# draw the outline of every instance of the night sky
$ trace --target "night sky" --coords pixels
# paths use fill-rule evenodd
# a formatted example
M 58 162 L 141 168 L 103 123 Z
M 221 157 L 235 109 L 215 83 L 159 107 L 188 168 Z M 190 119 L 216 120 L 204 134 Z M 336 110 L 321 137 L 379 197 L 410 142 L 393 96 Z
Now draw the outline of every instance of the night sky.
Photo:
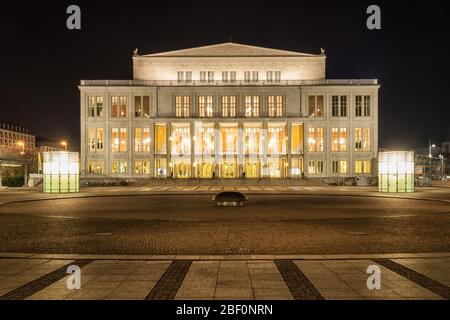
M 2 3 L 0 11 L 1 66 L 0 75 L 1 89 L 0 122 L 8 122 L 29 128 L 32 133 L 59 141 L 63 139 L 69 140 L 73 149 L 79 147 L 79 92 L 77 87 L 80 79 L 132 79 L 132 50 L 138 47 L 141 54 L 226 42 L 232 37 L 233 42 L 310 53 L 319 53 L 321 47 L 325 48 L 327 56 L 327 78 L 377 78 L 381 82 L 379 112 L 379 146 L 385 148 L 409 148 L 427 145 L 429 137 L 436 143 L 450 139 L 450 67 L 448 46 L 450 23 L 448 19 L 450 6 L 449 1 L 392 1 L 386 3 L 378 1 L 268 1 L 184 1 L 177 3 L 173 1 L 127 1 L 118 3 L 98 1 L 46 1 Z M 70 32 L 66 27 L 66 7 L 71 4 L 80 5 L 82 12 L 82 30 Z M 372 3 L 381 6 L 382 30 L 369 31 L 366 27 L 366 7 Z

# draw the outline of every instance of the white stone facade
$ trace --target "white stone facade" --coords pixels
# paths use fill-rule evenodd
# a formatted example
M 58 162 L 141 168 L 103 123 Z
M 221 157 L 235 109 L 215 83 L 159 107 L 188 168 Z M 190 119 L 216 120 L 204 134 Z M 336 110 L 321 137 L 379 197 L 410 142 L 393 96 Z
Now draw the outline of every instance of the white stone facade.
M 378 142 L 378 80 L 326 80 L 325 75 L 325 56 L 270 49 L 229 43 L 148 55 L 133 55 L 134 80 L 82 80 L 80 85 L 81 129 L 81 177 L 88 178 L 249 178 L 299 178 L 303 176 L 316 178 L 374 176 Z M 164 125 L 167 134 L 162 135 Z

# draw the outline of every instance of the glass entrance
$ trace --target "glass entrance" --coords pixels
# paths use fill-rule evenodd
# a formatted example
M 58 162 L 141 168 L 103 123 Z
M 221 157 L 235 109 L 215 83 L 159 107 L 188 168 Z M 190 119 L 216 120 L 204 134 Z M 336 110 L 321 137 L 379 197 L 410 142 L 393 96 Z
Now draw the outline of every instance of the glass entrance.
M 246 159 L 245 161 L 245 165 L 244 169 L 246 179 L 247 178 L 260 178 L 261 166 L 260 160 L 255 159 L 249 160 L 251 159 Z
M 220 167 L 221 178 L 238 178 L 239 174 L 239 170 L 237 162 L 237 159 L 224 159 L 221 164 Z

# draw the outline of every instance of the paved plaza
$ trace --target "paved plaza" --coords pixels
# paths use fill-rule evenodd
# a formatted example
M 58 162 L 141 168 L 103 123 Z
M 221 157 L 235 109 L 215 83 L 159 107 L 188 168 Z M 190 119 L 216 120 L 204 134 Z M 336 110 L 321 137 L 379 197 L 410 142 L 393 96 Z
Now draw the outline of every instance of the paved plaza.
M 450 253 L 428 254 L 355 255 L 339 256 L 140 256 L 49 255 L 41 254 L 16 254 L 2 253 L 0 260 L 0 299 L 59 300 L 113 300 L 117 299 L 148 300 L 156 299 L 161 300 L 226 300 L 230 299 L 249 300 L 359 300 L 386 299 L 405 300 L 416 299 L 435 300 L 450 299 Z M 81 265 L 81 289 L 68 289 L 66 268 L 70 265 Z M 367 268 L 374 265 L 380 267 L 381 288 L 369 290 L 367 286 Z
M 32 189 L 0 190 L 0 299 L 75 299 L 190 300 L 237 299 L 241 300 L 402 299 L 424 299 L 437 300 L 450 298 L 450 244 L 448 240 L 448 228 L 450 221 L 450 188 L 424 188 L 410 194 L 381 194 L 371 187 L 277 186 L 178 186 L 140 186 L 83 188 L 79 194 L 48 195 Z M 219 208 L 211 199 L 213 194 L 224 190 L 242 190 L 250 197 L 246 206 L 237 208 Z M 77 290 L 67 289 L 67 268 L 70 264 L 81 267 L 81 288 Z M 367 286 L 367 267 L 376 265 L 381 269 L 381 288 L 370 290 Z

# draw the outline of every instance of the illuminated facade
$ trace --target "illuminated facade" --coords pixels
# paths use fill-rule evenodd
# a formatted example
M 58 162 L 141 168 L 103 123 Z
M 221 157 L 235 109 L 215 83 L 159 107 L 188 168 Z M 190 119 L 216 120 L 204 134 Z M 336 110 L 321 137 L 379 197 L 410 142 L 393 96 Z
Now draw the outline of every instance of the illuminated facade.
M 146 55 L 133 54 L 133 80 L 82 80 L 80 85 L 81 117 L 81 177 L 87 178 L 289 178 L 314 177 L 318 178 L 372 176 L 376 174 L 373 169 L 378 147 L 378 80 L 330 80 L 325 78 L 325 54 L 308 54 L 229 43 Z

